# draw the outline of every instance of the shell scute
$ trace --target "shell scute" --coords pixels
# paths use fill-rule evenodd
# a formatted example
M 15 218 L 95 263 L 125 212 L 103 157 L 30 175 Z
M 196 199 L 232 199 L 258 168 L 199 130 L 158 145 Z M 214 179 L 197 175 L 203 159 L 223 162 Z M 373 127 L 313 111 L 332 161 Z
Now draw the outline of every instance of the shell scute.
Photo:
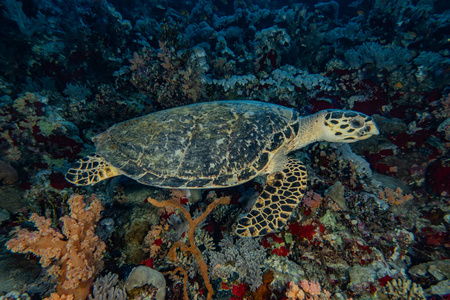
M 195 104 L 157 112 L 121 123 L 115 125 L 94 138 L 98 154 L 126 175 L 148 185 L 164 187 L 178 187 L 203 188 L 236 185 L 263 174 L 269 162 L 269 152 L 275 152 L 282 148 L 295 133 L 299 116 L 294 110 L 266 103 L 251 101 L 225 101 Z

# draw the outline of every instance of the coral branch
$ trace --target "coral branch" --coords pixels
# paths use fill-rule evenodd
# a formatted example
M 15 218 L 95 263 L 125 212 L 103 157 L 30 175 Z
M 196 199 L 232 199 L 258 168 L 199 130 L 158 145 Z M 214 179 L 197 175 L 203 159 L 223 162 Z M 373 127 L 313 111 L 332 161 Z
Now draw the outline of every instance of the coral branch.
M 174 274 L 178 272 L 182 273 L 183 275 L 183 288 L 184 300 L 189 300 L 188 295 L 187 289 L 188 279 L 188 275 L 186 271 L 183 267 L 177 267 L 173 272 Z
M 201 223 L 219 204 L 229 204 L 230 200 L 230 197 L 221 197 L 212 202 L 200 216 L 194 219 L 192 217 L 185 207 L 183 207 L 177 200 L 171 200 L 159 201 L 151 198 L 147 198 L 148 202 L 155 206 L 160 207 L 172 206 L 180 210 L 190 225 L 188 233 L 190 247 L 181 241 L 174 243 L 169 251 L 169 258 L 176 262 L 176 250 L 179 249 L 184 252 L 191 252 L 197 260 L 205 285 L 208 291 L 207 299 L 212 299 L 213 294 L 214 292 L 207 273 L 207 266 L 199 249 L 195 244 L 194 239 L 195 230 L 199 223 Z M 188 299 L 186 286 L 187 280 L 187 275 L 186 271 L 181 271 L 182 267 L 175 270 L 184 273 L 184 298 Z
M 103 266 L 102 259 L 106 244 L 94 234 L 95 224 L 99 219 L 102 208 L 100 201 L 95 196 L 91 197 L 91 203 L 87 209 L 83 196 L 75 194 L 68 201 L 71 213 L 59 219 L 63 222 L 62 232 L 51 227 L 51 220 L 34 214 L 30 218 L 38 230 L 33 232 L 23 229 L 18 232 L 17 236 L 6 243 L 7 248 L 14 252 L 25 253 L 32 253 L 40 257 L 42 267 L 52 266 L 48 269 L 49 273 L 58 277 L 57 291 L 59 295 L 73 295 L 75 300 L 84 299 L 89 295 L 91 286 L 96 275 Z

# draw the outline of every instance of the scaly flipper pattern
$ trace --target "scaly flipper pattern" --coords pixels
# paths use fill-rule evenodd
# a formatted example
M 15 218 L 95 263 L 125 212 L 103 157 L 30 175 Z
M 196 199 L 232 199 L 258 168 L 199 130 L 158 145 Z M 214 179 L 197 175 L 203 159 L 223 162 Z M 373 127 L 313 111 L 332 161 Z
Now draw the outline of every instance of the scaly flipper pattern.
M 66 180 L 76 185 L 81 186 L 92 185 L 98 182 L 111 177 L 117 176 L 121 174 L 117 169 L 105 161 L 101 156 L 97 155 L 91 155 L 77 161 L 77 163 L 70 169 L 68 171 L 65 176 Z
M 265 186 L 262 192 L 256 202 L 252 210 L 244 217 L 239 220 L 236 232 L 239 236 L 250 237 L 262 236 L 284 227 L 294 210 L 300 202 L 306 189 L 307 181 L 307 176 L 306 167 L 299 161 L 295 159 L 289 158 L 283 169 L 283 170 L 269 175 Z

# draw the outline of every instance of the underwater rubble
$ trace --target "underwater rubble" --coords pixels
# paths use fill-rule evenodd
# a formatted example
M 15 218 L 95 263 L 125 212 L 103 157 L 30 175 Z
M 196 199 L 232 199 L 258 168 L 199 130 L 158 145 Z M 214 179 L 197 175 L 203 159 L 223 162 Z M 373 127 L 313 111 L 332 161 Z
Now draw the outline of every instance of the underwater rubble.
M 377 299 L 450 299 L 450 4 L 444 0 L 304 1 L 201 0 L 197 1 L 35 0 L 0 0 L 0 222 L 0 299 Z M 76 160 L 96 152 L 91 138 L 117 123 L 164 109 L 201 102 L 238 99 L 263 101 L 297 109 L 305 116 L 326 109 L 352 109 L 372 116 L 381 134 L 352 144 L 317 142 L 290 154 L 305 163 L 309 179 L 303 200 L 282 230 L 256 238 L 243 238 L 234 234 L 238 217 L 248 212 L 264 187 L 265 177 L 234 187 L 199 191 L 155 188 L 143 185 L 122 176 L 87 187 L 74 186 L 63 176 Z

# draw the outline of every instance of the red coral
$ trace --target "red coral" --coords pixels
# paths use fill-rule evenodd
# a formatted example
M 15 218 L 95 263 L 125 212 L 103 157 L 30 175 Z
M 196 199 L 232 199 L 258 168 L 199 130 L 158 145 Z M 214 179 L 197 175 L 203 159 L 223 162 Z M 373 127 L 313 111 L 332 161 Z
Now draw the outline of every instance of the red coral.
M 278 53 L 273 49 L 272 49 L 267 52 L 264 53 L 258 62 L 259 68 L 258 67 L 258 72 L 261 72 L 265 70 L 267 68 L 266 67 L 270 66 L 274 69 L 278 68 L 277 67 L 277 65 Z
M 376 171 L 381 174 L 388 175 L 396 172 L 391 172 L 396 169 L 394 168 L 396 167 L 385 165 L 387 164 L 379 163 L 374 163 L 373 165 L 372 163 L 372 168 Z
M 383 285 L 383 287 L 387 285 L 387 283 L 391 281 L 393 278 L 387 275 L 383 277 L 378 279 L 379 282 L 382 287 Z
M 144 265 L 150 268 L 153 268 L 154 264 L 154 259 L 151 257 L 141 262 L 141 265 Z
M 426 177 L 427 187 L 428 185 L 434 194 L 441 195 L 450 195 L 450 157 L 441 157 L 432 162 L 427 168 L 425 174 L 426 172 Z
M 387 104 L 388 95 L 386 90 L 380 85 L 369 80 L 364 80 L 353 85 L 354 91 L 359 91 L 368 95 L 368 99 L 364 101 L 355 101 L 352 109 L 369 115 L 376 113 L 381 111 L 383 106 Z
M 313 106 L 311 113 L 315 113 L 322 110 L 327 109 L 335 109 L 336 107 L 331 103 L 325 100 L 323 100 L 315 98 L 310 101 L 309 104 Z
M 236 296 L 237 299 L 242 299 L 244 297 L 246 290 L 246 285 L 242 283 L 241 284 L 235 285 L 233 285 L 232 290 L 233 295 Z
M 404 132 L 399 134 L 395 136 L 390 136 L 389 139 L 392 143 L 401 148 L 412 148 L 419 149 L 422 145 L 426 144 L 426 143 L 429 138 L 429 137 L 433 135 L 433 132 L 429 130 L 424 129 L 414 134 L 409 134 Z
M 37 144 L 38 143 L 44 143 L 48 140 L 47 139 L 43 134 L 42 136 L 40 128 L 36 125 L 35 124 L 32 128 L 32 133 L 34 138 Z
M 189 201 L 187 197 L 182 197 L 180 198 L 179 199 L 180 203 L 183 205 L 188 205 Z
M 289 255 L 290 251 L 286 247 L 282 246 L 276 249 L 272 250 L 272 254 L 277 254 L 275 255 L 283 256 L 285 257 Z
M 279 244 L 283 243 L 283 239 L 275 234 L 276 233 L 271 233 L 267 235 L 262 239 L 261 244 L 266 248 L 270 248 L 274 242 Z
M 421 230 L 424 235 L 425 235 L 427 245 L 436 246 L 442 245 L 445 243 L 445 239 L 446 233 L 444 232 L 436 232 L 433 228 L 429 227 L 426 227 Z
M 49 141 L 51 145 L 58 145 L 59 147 L 59 153 L 54 153 L 54 157 L 57 158 L 66 158 L 73 159 L 77 158 L 77 156 L 83 149 L 83 144 L 76 141 L 75 140 L 65 136 L 61 136 L 52 134 L 49 137 Z
M 50 186 L 58 190 L 62 190 L 66 188 L 71 186 L 72 185 L 68 182 L 66 180 L 63 174 L 59 173 L 52 173 L 49 175 L 50 185 Z
M 312 240 L 314 236 L 318 233 L 322 233 L 325 231 L 325 227 L 319 222 L 318 221 L 314 221 L 310 224 L 306 225 L 303 226 L 297 223 L 293 223 L 289 225 L 290 232 L 294 235 L 298 236 L 298 238 L 302 239 L 306 239 L 310 241 Z
M 373 253 L 372 252 L 372 250 L 370 246 L 366 245 L 362 245 L 357 242 L 356 245 L 359 249 L 368 253 L 369 254 Z
M 20 188 L 23 190 L 30 190 L 32 186 L 33 185 L 29 182 L 23 182 L 20 184 Z

